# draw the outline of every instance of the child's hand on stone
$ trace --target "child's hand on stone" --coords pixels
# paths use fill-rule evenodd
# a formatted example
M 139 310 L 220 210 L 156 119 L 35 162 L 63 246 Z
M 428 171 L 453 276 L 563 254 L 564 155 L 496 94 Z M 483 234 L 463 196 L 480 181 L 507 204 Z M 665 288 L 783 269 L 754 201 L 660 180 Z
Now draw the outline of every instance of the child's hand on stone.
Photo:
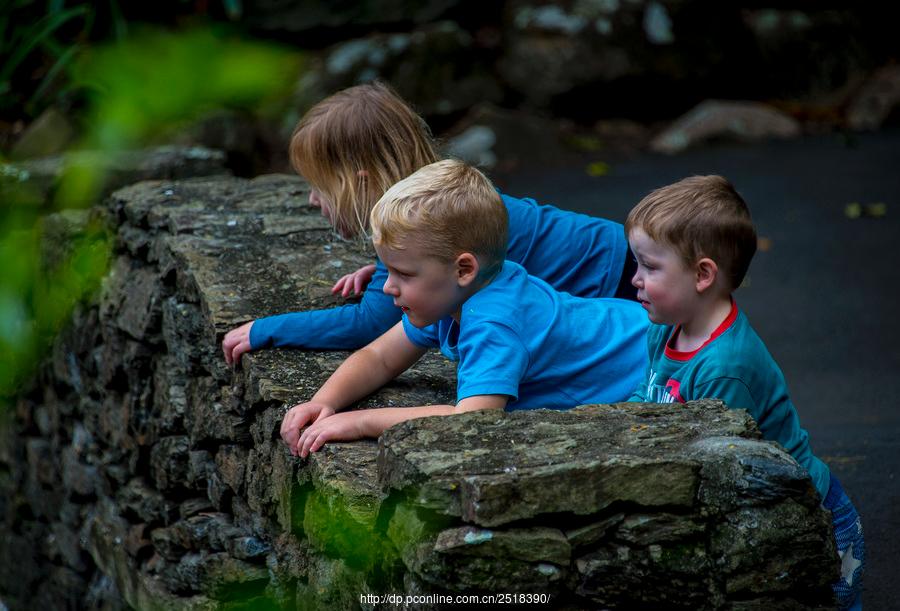
M 292 455 L 297 456 L 299 452 L 299 442 L 301 435 L 300 431 L 305 427 L 329 418 L 335 414 L 335 410 L 325 404 L 311 401 L 294 406 L 286 414 L 282 422 L 280 433 L 281 437 L 288 446 Z
M 365 413 L 358 411 L 338 414 L 325 418 L 321 418 L 304 430 L 296 446 L 296 451 L 303 459 L 311 452 L 317 451 L 328 441 L 347 441 L 359 439 L 366 436 L 363 427 Z
M 345 298 L 352 294 L 357 295 L 361 294 L 372 278 L 376 268 L 375 264 L 371 264 L 365 266 L 354 272 L 346 275 L 339 279 L 331 290 L 332 294 L 340 293 Z
M 239 361 L 242 354 L 251 350 L 250 339 L 250 330 L 254 320 L 243 325 L 228 332 L 225 336 L 222 343 L 222 347 L 226 362 L 229 366 L 235 364 Z

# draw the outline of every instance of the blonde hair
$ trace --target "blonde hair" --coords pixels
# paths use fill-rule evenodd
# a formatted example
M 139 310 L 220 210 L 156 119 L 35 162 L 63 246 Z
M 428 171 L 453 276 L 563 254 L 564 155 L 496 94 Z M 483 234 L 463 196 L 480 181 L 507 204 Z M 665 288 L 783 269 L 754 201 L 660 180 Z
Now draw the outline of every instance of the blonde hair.
M 491 276 L 499 270 L 505 257 L 507 247 L 508 213 L 499 194 L 487 177 L 478 170 L 458 160 L 449 159 L 427 165 L 391 187 L 378 201 L 371 212 L 371 223 L 373 244 L 395 250 L 402 250 L 404 241 L 411 239 L 431 256 L 450 263 L 461 253 L 468 252 L 478 256 L 483 275 Z
M 304 115 L 293 132 L 289 149 L 292 167 L 329 200 L 333 210 L 332 218 L 335 228 L 349 235 L 367 235 L 370 209 L 390 186 L 422 167 L 439 159 L 430 131 L 426 123 L 386 84 L 376 82 L 348 88 L 328 97 L 317 104 Z
M 629 212 L 625 225 L 626 234 L 639 227 L 654 241 L 667 244 L 677 252 L 688 266 L 693 266 L 700 258 L 709 257 L 724 271 L 731 291 L 740 286 L 757 248 L 757 236 L 747 205 L 729 181 L 721 176 L 693 176 L 651 192 Z

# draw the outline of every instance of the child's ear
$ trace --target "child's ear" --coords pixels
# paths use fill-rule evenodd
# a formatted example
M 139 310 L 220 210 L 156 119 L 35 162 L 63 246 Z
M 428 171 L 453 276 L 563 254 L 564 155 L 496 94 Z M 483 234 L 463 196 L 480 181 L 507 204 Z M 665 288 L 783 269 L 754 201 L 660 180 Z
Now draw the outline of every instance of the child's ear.
M 366 178 L 369 176 L 369 172 L 366 170 L 358 170 L 357 175 L 361 178 Z
M 715 284 L 718 274 L 718 266 L 712 259 L 705 257 L 699 260 L 695 266 L 695 284 L 697 292 L 701 293 L 708 289 Z
M 455 260 L 457 279 L 459 286 L 464 287 L 469 285 L 477 279 L 481 267 L 477 258 L 474 254 L 467 252 L 462 252 Z

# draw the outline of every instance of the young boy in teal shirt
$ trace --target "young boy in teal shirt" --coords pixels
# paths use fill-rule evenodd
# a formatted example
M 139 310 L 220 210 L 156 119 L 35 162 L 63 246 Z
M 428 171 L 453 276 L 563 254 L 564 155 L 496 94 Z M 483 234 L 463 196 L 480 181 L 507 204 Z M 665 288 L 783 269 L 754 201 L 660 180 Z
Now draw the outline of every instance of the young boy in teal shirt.
M 842 561 L 842 577 L 833 586 L 840 608 L 861 608 L 860 595 L 865 550 L 861 524 L 857 511 L 826 464 L 811 453 L 806 430 L 801 429 L 797 412 L 790 399 L 783 374 L 731 296 L 741 283 L 756 250 L 757 236 L 745 202 L 726 179 L 719 176 L 694 176 L 652 192 L 629 213 L 625 227 L 638 266 L 632 282 L 652 324 L 648 333 L 649 367 L 644 378 L 629 400 L 643 402 L 683 402 L 703 398 L 721 398 L 729 407 L 746 409 L 758 424 L 764 438 L 779 442 L 809 473 L 827 509 L 832 512 L 837 547 Z
M 403 312 L 402 320 L 373 342 L 351 355 L 308 402 L 293 407 L 282 420 L 281 435 L 294 455 L 306 456 L 329 441 L 379 436 L 386 428 L 408 419 L 486 409 L 571 408 L 581 404 L 623 401 L 646 369 L 646 318 L 636 301 L 608 298 L 586 299 L 559 292 L 504 257 L 507 246 L 507 212 L 499 194 L 483 174 L 459 161 L 447 160 L 427 165 L 389 189 L 373 208 L 371 219 L 374 247 L 389 273 L 383 290 Z M 413 365 L 430 348 L 440 348 L 447 357 L 458 362 L 457 404 L 335 412 L 366 396 Z

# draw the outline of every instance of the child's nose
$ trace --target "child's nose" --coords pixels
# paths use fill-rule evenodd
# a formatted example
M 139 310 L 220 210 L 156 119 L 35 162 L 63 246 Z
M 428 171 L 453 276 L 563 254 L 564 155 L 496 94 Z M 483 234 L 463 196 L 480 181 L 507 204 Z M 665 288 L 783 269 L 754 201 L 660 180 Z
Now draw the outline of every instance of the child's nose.
M 636 272 L 633 276 L 631 280 L 631 284 L 636 288 L 639 288 L 640 279 L 639 278 L 639 272 Z
M 309 196 L 309 204 L 317 208 L 321 208 L 321 200 L 319 195 L 316 190 L 311 190 Z
M 396 287 L 393 282 L 389 274 L 388 278 L 383 286 L 383 292 L 388 295 L 393 296 L 397 296 L 398 292 Z

